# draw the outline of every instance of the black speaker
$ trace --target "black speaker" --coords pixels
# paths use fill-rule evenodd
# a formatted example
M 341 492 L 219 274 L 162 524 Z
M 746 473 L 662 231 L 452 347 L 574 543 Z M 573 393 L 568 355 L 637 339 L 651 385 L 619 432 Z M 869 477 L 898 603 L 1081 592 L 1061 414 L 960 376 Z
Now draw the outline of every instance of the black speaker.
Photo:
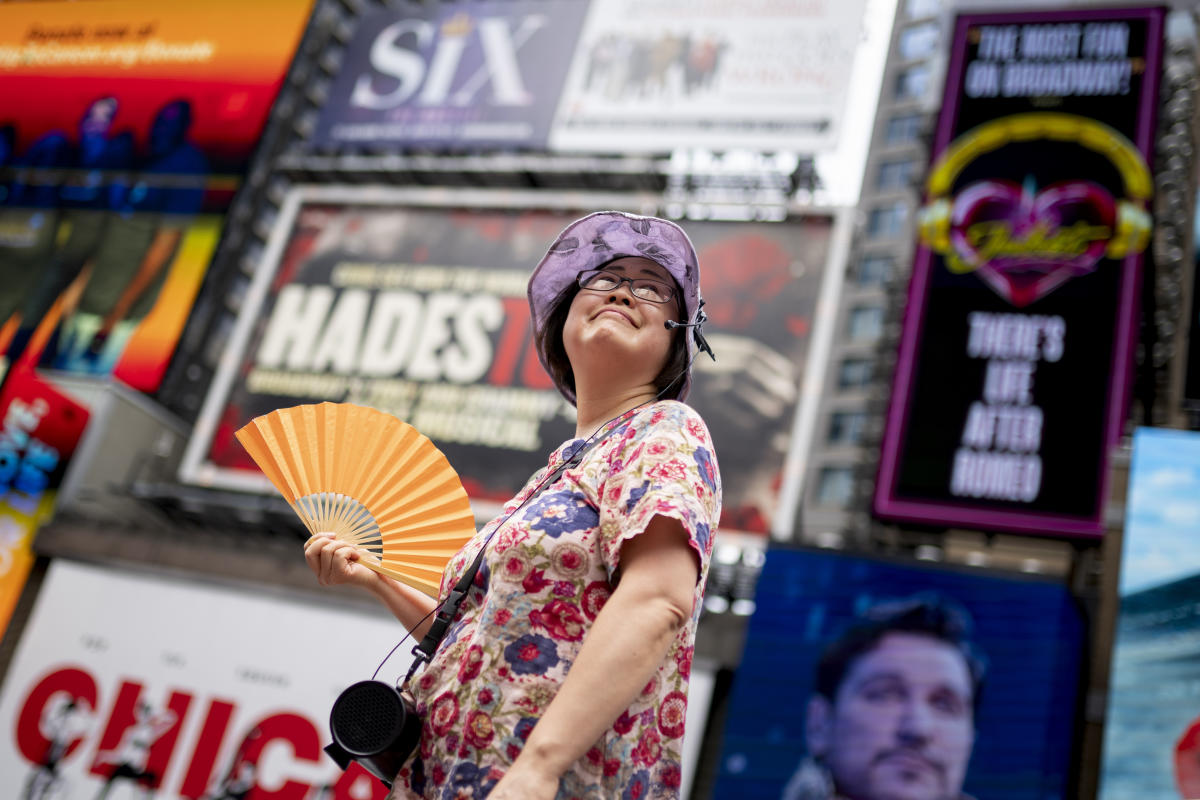
M 390 788 L 395 775 L 414 750 L 420 738 L 421 721 L 412 708 L 409 700 L 394 686 L 378 681 L 371 680 L 356 683 L 344 690 L 334 703 L 330 716 L 330 728 L 333 741 L 325 750 L 344 771 L 354 760 Z

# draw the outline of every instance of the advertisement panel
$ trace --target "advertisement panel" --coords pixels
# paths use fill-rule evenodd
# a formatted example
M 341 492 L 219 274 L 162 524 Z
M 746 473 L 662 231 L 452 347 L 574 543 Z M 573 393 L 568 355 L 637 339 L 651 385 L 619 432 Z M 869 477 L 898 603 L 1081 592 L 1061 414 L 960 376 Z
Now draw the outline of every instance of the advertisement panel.
M 314 188 L 297 190 L 287 201 L 189 445 L 181 474 L 185 481 L 228 488 L 271 491 L 232 433 L 255 416 L 282 407 L 325 400 L 365 404 L 397 415 L 434 440 L 460 474 L 480 516 L 513 495 L 559 443 L 574 436 L 574 411 L 552 386 L 533 350 L 526 293 L 527 277 L 559 231 L 585 211 L 616 206 L 638 211 L 631 197 L 563 196 L 555 209 L 546 193 L 442 192 Z M 776 511 L 797 408 L 812 317 L 829 255 L 833 215 L 816 213 L 781 223 L 690 222 L 685 226 L 698 251 L 709 323 L 705 332 L 720 360 L 702 361 L 689 402 L 703 415 L 711 431 L 724 478 L 724 528 L 765 534 Z
M 32 338 L 45 342 L 36 363 L 80 374 L 113 374 L 143 392 L 157 390 L 220 235 L 221 219 L 244 172 L 308 18 L 312 0 L 272 0 L 250 4 L 221 0 L 194 7 L 170 6 L 147 0 L 114 0 L 102 3 L 0 3 L 0 356 L 7 365 L 23 355 Z
M 328 712 L 339 693 L 353 682 L 368 679 L 405 631 L 395 619 L 188 582 L 56 561 L 50 567 L 0 693 L 0 794 L 11 799 L 152 795 L 159 798 L 316 797 L 345 800 L 384 800 L 384 786 L 355 766 L 344 774 L 321 750 L 329 741 Z M 402 677 L 412 656 L 401 647 L 380 672 L 379 681 Z
M 1152 155 L 1161 56 L 1163 9 L 1107 9 L 1057 12 L 967 15 L 957 18 L 945 96 L 935 138 L 902 337 L 876 489 L 875 512 L 882 517 L 922 523 L 1080 536 L 1100 536 L 1109 457 L 1125 417 L 1145 251 L 1151 233 Z
M 7 626 L 33 564 L 32 539 L 38 528 L 50 515 L 67 466 L 90 417 L 87 409 L 39 378 L 26 365 L 15 368 L 0 390 L 0 636 Z
M 732 686 L 713 796 L 789 800 L 977 797 L 1004 800 L 1075 797 L 1071 779 L 1084 631 L 1080 612 L 1064 586 L 1045 580 L 1006 577 L 830 553 L 775 548 L 768 550 L 756 594 L 756 610 L 749 623 L 744 654 Z
M 544 148 L 550 124 L 587 4 L 573 0 L 516 0 L 500 4 L 476 0 L 449 5 L 402 2 L 362 17 L 318 121 L 314 141 L 323 145 L 350 144 L 428 146 L 447 148 Z
M 384 786 L 355 765 L 343 774 L 322 749 L 329 741 L 328 714 L 338 694 L 354 682 L 370 679 L 405 631 L 392 617 L 192 582 L 56 561 L 50 567 L 0 693 L 0 796 L 17 800 L 155 797 L 164 800 L 233 800 L 237 798 L 296 798 L 300 800 L 384 800 Z M 713 670 L 695 665 L 684 746 L 684 787 L 694 770 L 714 679 Z M 411 662 L 410 647 L 404 645 L 378 669 L 377 680 L 392 683 L 402 678 Z
M 1098 797 L 1105 800 L 1133 797 L 1155 800 L 1200 797 L 1200 717 L 1193 699 L 1200 684 L 1200 611 L 1195 599 L 1200 595 L 1200 556 L 1195 545 L 1195 532 L 1200 519 L 1200 433 L 1140 427 L 1134 437 L 1119 578 L 1119 602 Z
M 553 150 L 627 153 L 666 152 L 682 148 L 782 150 L 810 152 L 836 148 L 854 57 L 861 35 L 864 0 L 811 0 L 801 3 L 779 3 L 766 0 L 733 3 L 699 0 L 592 0 L 551 131 L 550 145 Z

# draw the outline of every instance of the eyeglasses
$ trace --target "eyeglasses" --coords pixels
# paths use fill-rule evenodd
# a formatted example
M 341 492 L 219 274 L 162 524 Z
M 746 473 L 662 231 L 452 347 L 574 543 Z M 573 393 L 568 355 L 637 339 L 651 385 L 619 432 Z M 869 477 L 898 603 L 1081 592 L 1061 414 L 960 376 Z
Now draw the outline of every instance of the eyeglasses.
M 650 278 L 635 278 L 627 277 L 605 270 L 591 270 L 580 273 L 577 280 L 579 286 L 583 289 L 600 292 L 612 291 L 624 283 L 629 283 L 633 296 L 644 301 L 662 304 L 670 302 L 675 297 L 675 289 L 665 282 Z

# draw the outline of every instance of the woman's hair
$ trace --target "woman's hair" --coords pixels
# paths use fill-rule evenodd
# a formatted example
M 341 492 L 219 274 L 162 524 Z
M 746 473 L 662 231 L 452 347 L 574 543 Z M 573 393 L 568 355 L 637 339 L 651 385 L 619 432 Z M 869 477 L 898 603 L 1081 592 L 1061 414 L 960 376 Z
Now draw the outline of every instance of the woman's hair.
M 556 384 L 568 387 L 573 395 L 576 391 L 574 375 L 563 341 L 563 332 L 572 301 L 580 290 L 577 282 L 573 281 L 554 298 L 551 310 L 536 340 L 537 347 L 545 356 L 551 376 Z M 688 355 L 685 335 L 688 329 L 677 328 L 672 331 L 672 344 L 666 363 L 654 381 L 654 387 L 659 393 L 667 388 L 664 398 L 669 399 L 677 398 L 684 383 L 682 377 L 688 366 Z M 682 293 L 676 283 L 674 287 L 679 303 L 676 307 L 677 311 L 682 303 Z

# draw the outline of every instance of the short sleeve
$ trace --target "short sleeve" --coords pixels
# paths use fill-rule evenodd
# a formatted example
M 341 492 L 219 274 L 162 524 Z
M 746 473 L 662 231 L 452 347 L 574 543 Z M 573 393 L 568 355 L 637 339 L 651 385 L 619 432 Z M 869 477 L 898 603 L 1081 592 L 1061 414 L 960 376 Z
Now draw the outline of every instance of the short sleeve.
M 700 558 L 702 575 L 706 572 L 721 507 L 721 484 L 715 455 L 706 425 L 692 408 L 676 401 L 663 401 L 634 416 L 625 431 L 614 436 L 615 441 L 606 449 L 607 471 L 599 492 L 599 524 L 601 556 L 611 581 L 616 572 L 623 543 L 645 531 L 652 518 L 659 515 L 679 520 Z

